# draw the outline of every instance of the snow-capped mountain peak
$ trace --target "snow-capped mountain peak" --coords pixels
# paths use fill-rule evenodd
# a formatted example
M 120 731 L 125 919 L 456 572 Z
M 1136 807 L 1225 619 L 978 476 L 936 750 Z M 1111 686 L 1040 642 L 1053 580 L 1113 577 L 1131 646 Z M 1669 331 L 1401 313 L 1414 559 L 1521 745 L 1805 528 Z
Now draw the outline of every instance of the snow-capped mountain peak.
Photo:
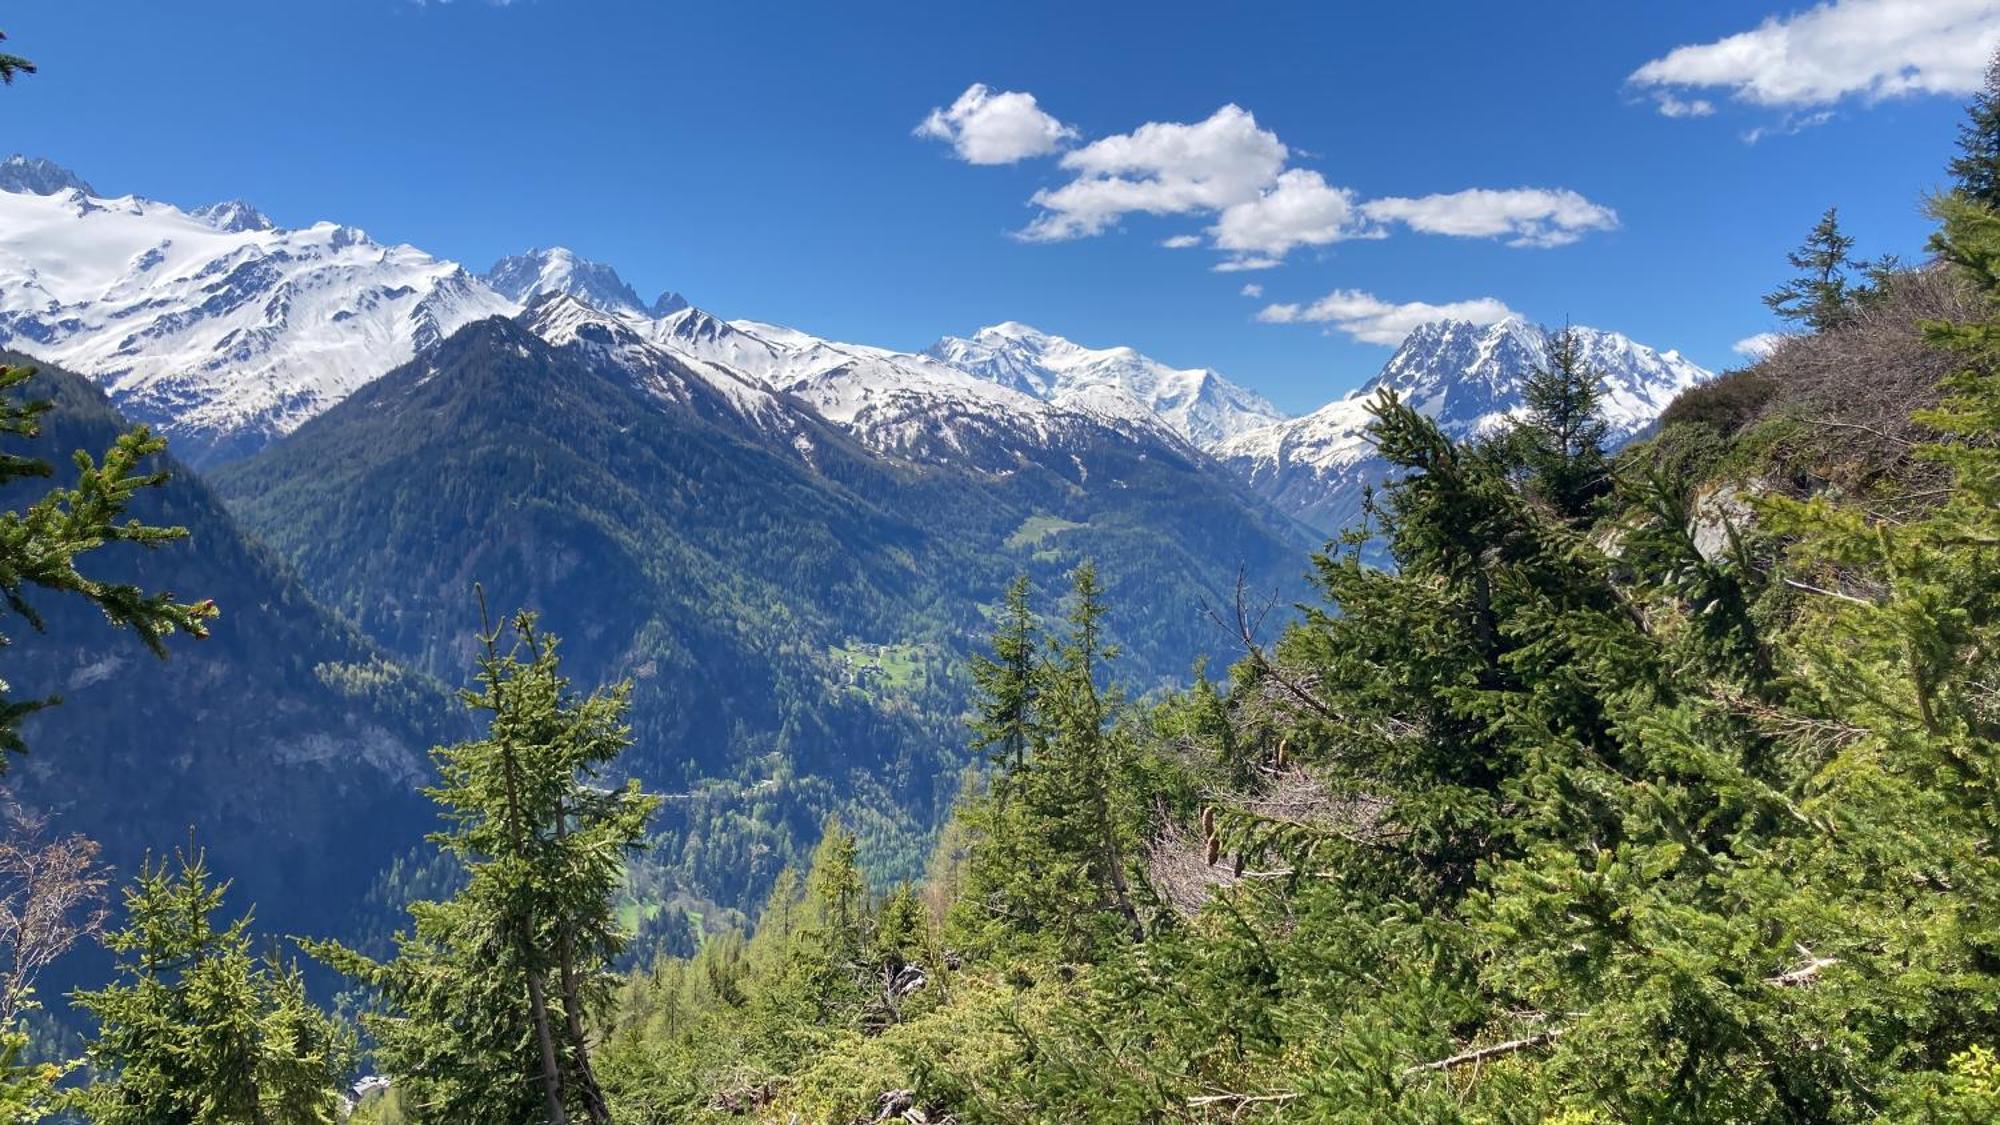
M 196 212 L 133 196 L 110 199 L 92 195 L 76 176 L 42 162 L 16 161 L 8 183 L 21 189 L 0 191 L 0 340 L 93 377 L 127 415 L 153 424 L 173 439 L 176 453 L 195 463 L 252 451 L 474 319 L 515 309 L 457 266 L 407 246 L 382 246 L 355 228 L 322 222 L 301 230 L 274 229 L 251 209 L 225 205 Z
M 1206 449 L 1231 436 L 1281 419 L 1283 415 L 1267 401 L 1207 368 L 1176 369 L 1125 346 L 1094 350 L 1013 320 L 978 329 L 970 338 L 944 337 L 925 353 L 982 378 L 1048 401 L 1120 414 L 1142 411 L 1155 415 L 1191 443 Z
M 1451 435 L 1462 438 L 1497 430 L 1521 412 L 1524 383 L 1531 372 L 1548 364 L 1551 332 L 1521 318 L 1512 317 L 1487 325 L 1445 319 L 1414 328 L 1373 380 L 1306 416 L 1239 434 L 1217 445 L 1212 453 L 1250 480 L 1254 488 L 1302 520 L 1331 534 L 1355 518 L 1364 486 L 1381 481 L 1385 471 L 1367 436 L 1368 406 L 1379 389 L 1389 388 Z M 1585 366 L 1601 378 L 1602 406 L 1613 443 L 1626 441 L 1657 417 L 1680 392 L 1710 377 L 1710 373 L 1680 356 L 1641 345 L 1616 332 L 1572 326 Z
M 74 172 L 45 158 L 15 154 L 0 162 L 0 191 L 36 195 L 55 195 L 78 190 L 87 196 L 99 196 L 98 192 Z
M 219 230 L 227 232 L 266 231 L 275 229 L 275 224 L 263 213 L 242 200 L 230 200 L 198 207 L 189 212 L 190 215 L 205 222 Z
M 605 311 L 644 317 L 649 311 L 636 292 L 608 265 L 586 259 L 563 247 L 538 248 L 498 260 L 480 279 L 505 298 L 526 305 L 540 295 L 553 292 L 567 293 Z

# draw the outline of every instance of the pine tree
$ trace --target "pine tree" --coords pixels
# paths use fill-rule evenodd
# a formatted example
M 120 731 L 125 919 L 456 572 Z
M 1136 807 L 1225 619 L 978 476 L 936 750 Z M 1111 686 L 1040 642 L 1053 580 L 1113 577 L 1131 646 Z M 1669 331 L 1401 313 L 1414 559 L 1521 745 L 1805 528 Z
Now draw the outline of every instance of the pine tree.
M 1564 520 L 1574 525 L 1587 521 L 1597 502 L 1610 492 L 1611 472 L 1604 448 L 1608 428 L 1601 411 L 1600 375 L 1585 366 L 1580 335 L 1567 325 L 1550 339 L 1547 364 L 1530 372 L 1522 391 L 1527 413 L 1514 432 L 1527 468 L 1529 489 Z
M 348 1028 L 312 1007 L 297 968 L 252 956 L 248 914 L 219 929 L 214 921 L 228 887 L 213 881 L 199 853 L 179 856 L 176 869 L 148 862 L 125 895 L 126 927 L 106 936 L 105 944 L 118 958 L 119 983 L 72 995 L 100 1024 L 85 1057 L 102 1077 L 76 1095 L 75 1107 L 92 1121 L 107 1125 L 275 1125 L 279 1122 L 333 1125 L 343 1111 L 340 1084 L 353 1065 L 354 1043 Z
M 1989 208 L 2000 209 L 2000 53 L 1989 64 L 1984 85 L 1966 108 L 1967 120 L 1961 124 L 1957 141 L 1960 154 L 1949 162 L 1948 170 L 1955 183 L 1955 189 L 1969 200 Z
M 1103 637 L 1104 591 L 1093 564 L 1086 561 L 1074 573 L 1067 635 L 1055 643 L 1047 666 L 1045 696 L 1050 732 L 1040 769 L 1046 779 L 1038 795 L 1044 811 L 1060 828 L 1062 840 L 1096 886 L 1099 910 L 1115 910 L 1135 939 L 1143 937 L 1143 928 L 1129 883 L 1130 842 L 1126 825 L 1121 823 L 1130 743 L 1109 722 L 1117 701 L 1115 693 L 1108 698 L 1098 682 L 1101 667 L 1117 654 Z
M 759 926 L 758 939 L 765 951 L 752 983 L 752 1019 L 761 1027 L 769 1062 L 780 1072 L 857 1022 L 874 974 L 865 961 L 872 922 L 857 856 L 858 840 L 836 820 L 829 818 L 795 897 L 768 909 Z
M 216 610 L 213 602 L 179 603 L 168 593 L 147 594 L 132 585 L 93 581 L 78 568 L 79 557 L 113 542 L 155 547 L 185 537 L 185 528 L 149 526 L 120 518 L 140 490 L 164 485 L 167 473 L 143 471 L 142 464 L 165 448 L 165 442 L 141 427 L 122 435 L 99 463 L 79 450 L 74 459 L 78 475 L 74 487 L 53 489 L 18 512 L 0 512 L 0 600 L 38 632 L 44 622 L 28 599 L 31 588 L 80 596 L 96 605 L 114 626 L 132 630 L 156 655 L 165 656 L 165 640 L 178 631 L 202 638 Z M 21 400 L 17 393 L 34 373 L 32 368 L 0 367 L 0 436 L 34 438 L 39 432 L 39 418 L 51 408 L 47 401 Z M 57 701 L 10 699 L 5 681 L 0 679 L 0 751 L 26 752 L 18 728 L 27 715 Z M 18 480 L 53 476 L 53 466 L 38 458 L 0 452 L 0 487 Z M 8 759 L 0 753 L 0 770 Z M 8 642 L 0 633 L 0 648 Z
M 1787 254 L 1789 264 L 1802 272 L 1785 285 L 1764 297 L 1764 303 L 1781 317 L 1817 333 L 1842 326 L 1851 316 L 1854 296 L 1847 282 L 1848 271 L 1860 265 L 1849 256 L 1856 242 L 1839 230 L 1836 208 L 1828 208 L 1800 248 Z
M 400 940 L 397 958 L 383 965 L 331 943 L 314 947 L 318 954 L 381 992 L 391 1011 L 365 1020 L 379 1041 L 377 1056 L 425 1114 L 449 1120 L 568 1120 L 573 1112 L 598 1125 L 609 1121 L 609 1109 L 592 1069 L 589 1032 L 610 995 L 609 963 L 624 945 L 614 909 L 627 859 L 659 801 L 633 783 L 606 789 L 599 781 L 628 743 L 626 684 L 577 699 L 560 671 L 556 642 L 525 612 L 509 623 L 515 647 L 503 653 L 497 629 L 485 634 L 479 687 L 464 694 L 466 705 L 489 716 L 486 737 L 436 751 L 441 782 L 427 792 L 441 805 L 448 828 L 433 837 L 468 872 L 464 888 L 450 901 L 414 905 L 415 933 Z
M 36 65 L 23 57 L 9 53 L 0 52 L 0 84 L 11 85 L 17 74 L 34 74 L 37 69 Z M 0 33 L 0 42 L 7 38 L 4 33 Z
M 973 682 L 980 696 L 979 711 L 972 724 L 974 748 L 986 751 L 993 766 L 997 767 L 996 784 L 1002 785 L 1022 768 L 1035 737 L 1036 658 L 1039 640 L 1030 598 L 1030 582 L 1024 574 L 1009 583 L 1001 612 L 1001 619 L 991 641 L 992 656 L 975 655 L 972 661 Z

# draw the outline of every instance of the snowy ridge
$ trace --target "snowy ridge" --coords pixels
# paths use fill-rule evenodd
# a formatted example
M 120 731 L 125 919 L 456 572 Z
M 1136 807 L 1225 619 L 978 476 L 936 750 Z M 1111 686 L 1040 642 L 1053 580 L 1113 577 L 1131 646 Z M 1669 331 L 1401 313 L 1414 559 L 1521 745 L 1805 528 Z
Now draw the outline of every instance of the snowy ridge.
M 730 369 L 671 351 L 647 338 L 644 317 L 604 311 L 567 292 L 553 291 L 534 296 L 519 319 L 529 330 L 559 349 L 571 350 L 632 379 L 640 389 L 663 402 L 685 407 L 712 421 L 776 436 L 798 456 L 810 461 L 816 449 L 813 421 L 798 405 L 760 383 Z
M 1329 532 L 1351 519 L 1362 485 L 1381 475 L 1365 437 L 1366 402 L 1379 385 L 1394 388 L 1457 436 L 1486 432 L 1519 410 L 1524 376 L 1547 359 L 1547 332 L 1516 318 L 1485 326 L 1443 320 L 1416 328 L 1371 384 L 1302 418 L 1286 420 L 1269 402 L 1206 368 L 1176 369 L 1126 347 L 1095 349 L 1010 321 L 914 353 L 836 341 L 756 320 L 723 320 L 668 291 L 649 305 L 611 268 L 555 246 L 503 259 L 481 277 L 408 245 L 384 246 L 354 228 L 325 223 L 285 230 L 242 200 L 186 209 L 133 196 L 105 198 L 58 164 L 16 156 L 0 164 L 0 342 L 90 375 L 123 411 L 173 437 L 176 453 L 197 465 L 248 454 L 478 318 L 518 315 L 543 338 L 622 370 L 651 394 L 786 443 L 808 460 L 833 425 L 881 456 L 995 472 L 1074 461 L 1076 452 L 1107 442 L 1197 461 L 1203 449 L 1280 507 Z M 1605 376 L 1605 407 L 1620 441 L 1644 427 L 1680 392 L 1709 374 L 1672 351 L 1659 352 L 1611 332 L 1578 328 L 1586 362 Z
M 1157 418 L 1095 408 L 1094 403 L 1054 404 L 967 373 L 930 356 L 828 340 L 785 327 L 746 320 L 724 322 L 692 306 L 654 322 L 653 339 L 673 351 L 738 372 L 800 400 L 878 453 L 910 460 L 959 464 L 988 471 L 1007 471 L 1020 461 L 1072 443 L 1103 438 L 1180 445 L 1179 436 Z
M 1057 403 L 1130 418 L 1145 414 L 1159 418 L 1195 446 L 1208 450 L 1225 439 L 1283 419 L 1284 415 L 1262 397 L 1235 384 L 1208 368 L 1176 369 L 1126 347 L 1093 349 L 1016 322 L 1005 322 L 980 329 L 969 338 L 944 337 L 925 353 L 979 377 Z
M 451 263 L 408 246 L 383 246 L 354 228 L 323 222 L 301 230 L 279 230 L 245 204 L 224 204 L 194 212 L 136 197 L 105 198 L 68 186 L 50 195 L 0 190 L 0 339 L 93 377 L 127 415 L 153 424 L 174 439 L 177 453 L 196 463 L 251 449 L 295 426 L 474 319 L 513 311 L 513 305 Z
M 1135 416 L 1126 401 L 1098 410 L 1085 401 L 1060 406 L 977 377 L 929 356 L 828 340 L 795 329 L 749 320 L 724 321 L 692 305 L 655 317 L 616 296 L 630 288 L 591 262 L 557 260 L 558 268 L 537 271 L 517 292 L 530 303 L 523 322 L 557 347 L 577 347 L 622 370 L 659 398 L 699 407 L 707 401 L 692 383 L 725 401 L 737 418 L 782 441 L 810 461 L 815 426 L 831 423 L 879 455 L 1004 473 L 1056 450 L 1104 440 L 1182 445 L 1178 435 L 1143 408 Z M 571 283 L 579 276 L 595 276 L 599 284 L 582 288 Z
M 1550 332 L 1515 316 L 1484 327 L 1463 321 L 1436 321 L 1415 328 L 1375 378 L 1358 390 L 1303 417 L 1244 432 L 1218 444 L 1211 452 L 1277 505 L 1325 533 L 1335 533 L 1357 517 L 1364 487 L 1381 482 L 1386 472 L 1367 437 L 1368 405 L 1380 388 L 1393 388 L 1407 403 L 1436 420 L 1447 434 L 1461 438 L 1494 432 L 1522 411 L 1522 388 L 1529 373 L 1547 363 Z M 1680 392 L 1712 376 L 1674 351 L 1659 352 L 1612 331 L 1575 327 L 1585 367 L 1601 376 L 1602 401 L 1613 443 L 1623 443 L 1650 423 Z

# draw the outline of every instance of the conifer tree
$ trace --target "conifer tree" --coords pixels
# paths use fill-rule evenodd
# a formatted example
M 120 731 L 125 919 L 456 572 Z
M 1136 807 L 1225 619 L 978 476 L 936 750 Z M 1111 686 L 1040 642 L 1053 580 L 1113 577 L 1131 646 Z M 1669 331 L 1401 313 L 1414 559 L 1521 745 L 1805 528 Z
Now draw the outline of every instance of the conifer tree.
M 379 989 L 391 1011 L 365 1020 L 378 1039 L 378 1057 L 424 1114 L 452 1120 L 567 1122 L 574 1113 L 598 1125 L 609 1121 L 609 1109 L 592 1069 L 590 1030 L 609 999 L 608 965 L 625 942 L 614 911 L 626 859 L 659 801 L 633 783 L 606 789 L 599 780 L 630 741 L 624 719 L 630 692 L 625 684 L 578 699 L 560 671 L 556 639 L 539 631 L 533 614 L 521 613 L 509 625 L 515 645 L 503 653 L 497 628 L 485 635 L 478 688 L 464 693 L 466 705 L 489 716 L 486 737 L 435 751 L 441 782 L 428 792 L 441 805 L 447 828 L 433 837 L 468 872 L 465 887 L 450 901 L 414 905 L 415 933 L 400 940 L 396 959 L 380 964 L 331 943 L 313 948 L 338 968 Z
M 1984 87 L 1975 94 L 1966 111 L 1967 120 L 1960 125 L 1957 143 L 1961 154 L 1950 161 L 1948 168 L 1956 190 L 1970 200 L 1988 208 L 2000 209 L 2000 52 L 1988 65 Z
M 1787 254 L 1787 262 L 1801 272 L 1786 284 L 1764 297 L 1764 303 L 1781 317 L 1818 333 L 1843 325 L 1851 316 L 1854 296 L 1848 284 L 1848 271 L 1860 265 L 1849 256 L 1856 242 L 1839 229 L 1836 208 L 1828 208 L 1800 248 Z
M 37 69 L 36 65 L 27 59 L 10 53 L 0 52 L 0 84 L 11 85 L 17 74 L 34 74 Z M 4 33 L 0 33 L 0 42 L 7 38 Z
M 1074 572 L 1067 634 L 1052 646 L 1043 693 L 1049 726 L 1036 797 L 1059 846 L 1086 870 L 1098 894 L 1097 908 L 1115 910 L 1135 939 L 1144 934 L 1129 881 L 1130 841 L 1121 816 L 1130 747 L 1122 732 L 1112 728 L 1110 718 L 1118 697 L 1107 697 L 1098 680 L 1101 668 L 1117 654 L 1103 636 L 1104 593 L 1093 563 L 1086 561 Z
M 857 857 L 858 840 L 835 819 L 828 819 L 803 881 L 791 901 L 773 904 L 778 912 L 759 925 L 759 940 L 766 943 L 765 961 L 754 984 L 753 1018 L 765 1029 L 772 1062 L 783 1068 L 858 1019 L 873 973 L 866 961 L 872 921 Z M 764 925 L 772 925 L 772 936 L 765 938 Z
M 99 1031 L 87 1047 L 87 1059 L 101 1076 L 74 1099 L 77 1110 L 101 1125 L 224 1125 L 333 1124 L 344 1109 L 339 1086 L 353 1064 L 354 1042 L 348 1028 L 311 1006 L 296 967 L 252 956 L 248 915 L 219 928 L 214 924 L 228 885 L 214 882 L 200 854 L 179 856 L 176 869 L 148 862 L 125 895 L 126 926 L 103 939 L 118 959 L 119 981 L 99 990 L 74 993 L 74 1000 L 99 1021 Z
M 979 711 L 972 724 L 975 748 L 986 750 L 991 764 L 998 768 L 996 784 L 1002 786 L 1023 767 L 1035 735 L 1036 662 L 1039 640 L 1030 599 L 1030 582 L 1025 574 L 1012 580 L 1005 593 L 1000 622 L 991 640 L 992 656 L 974 655 L 971 666 L 974 685 L 980 696 Z
M 1522 390 L 1527 413 L 1516 430 L 1532 492 L 1564 520 L 1574 525 L 1587 520 L 1597 502 L 1610 491 L 1611 473 L 1603 445 L 1608 431 L 1600 406 L 1600 376 L 1586 367 L 1579 335 L 1567 325 L 1550 339 L 1547 364 L 1530 372 Z

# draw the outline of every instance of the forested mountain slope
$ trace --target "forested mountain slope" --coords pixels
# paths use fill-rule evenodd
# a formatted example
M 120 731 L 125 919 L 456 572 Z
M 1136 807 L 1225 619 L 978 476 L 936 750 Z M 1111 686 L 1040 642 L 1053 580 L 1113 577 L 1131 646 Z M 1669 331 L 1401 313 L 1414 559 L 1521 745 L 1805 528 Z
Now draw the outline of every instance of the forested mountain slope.
M 1202 608 L 1227 601 L 1240 566 L 1260 590 L 1287 587 L 1300 541 L 1196 453 L 1117 440 L 1069 443 L 1047 465 L 1019 459 L 1004 475 L 913 465 L 875 457 L 798 399 L 728 383 L 597 324 L 550 328 L 569 298 L 556 297 L 534 309 L 562 348 L 506 318 L 477 322 L 216 479 L 238 515 L 293 560 L 309 585 L 393 653 L 455 683 L 469 665 L 477 616 L 472 584 L 482 583 L 495 614 L 530 605 L 565 642 L 566 665 L 581 682 L 634 678 L 632 770 L 656 789 L 689 795 L 662 814 L 670 838 L 661 863 L 731 902 L 768 879 L 827 810 L 861 817 L 887 870 L 913 871 L 927 827 L 959 785 L 962 655 L 985 629 L 993 596 L 1017 570 L 1048 578 L 1092 556 L 1128 597 L 1119 617 L 1141 682 L 1184 675 L 1195 657 L 1224 643 Z
M 0 652 L 1 673 L 20 698 L 60 694 L 62 703 L 31 716 L 24 729 L 30 752 L 11 763 L 6 782 L 19 799 L 54 815 L 54 827 L 95 837 L 121 873 L 131 874 L 148 851 L 162 855 L 193 842 L 234 878 L 244 901 L 260 901 L 262 918 L 280 930 L 351 932 L 361 895 L 393 855 L 417 842 L 431 818 L 414 789 L 430 776 L 429 745 L 463 726 L 444 691 L 384 659 L 372 645 L 317 605 L 278 557 L 243 531 L 204 482 L 169 456 L 163 458 L 168 484 L 140 492 L 131 514 L 146 523 L 187 527 L 188 538 L 151 550 L 116 543 L 92 554 L 86 568 L 92 577 L 216 601 L 221 611 L 207 640 L 177 642 L 166 660 L 155 659 L 139 641 L 112 628 L 94 607 L 65 597 L 27 595 L 46 619 L 46 632 L 10 627 L 15 643 Z M 101 454 L 128 425 L 84 378 L 11 354 L 4 361 L 39 367 L 29 391 L 55 403 L 36 439 L 16 446 L 55 464 L 58 483 L 74 478 L 73 451 Z M 47 482 L 29 482 L 0 494 L 0 507 L 12 509 Z

